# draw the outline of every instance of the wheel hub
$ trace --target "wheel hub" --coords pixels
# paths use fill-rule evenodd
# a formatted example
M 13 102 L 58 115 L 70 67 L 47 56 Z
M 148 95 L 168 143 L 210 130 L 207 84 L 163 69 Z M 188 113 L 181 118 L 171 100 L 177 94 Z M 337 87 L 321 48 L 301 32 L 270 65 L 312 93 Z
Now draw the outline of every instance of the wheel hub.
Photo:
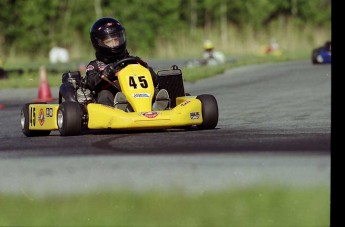
M 25 125 L 25 117 L 23 112 L 21 112 L 21 129 L 24 129 Z
M 63 123 L 63 114 L 61 110 L 58 111 L 57 120 L 58 128 L 62 128 L 63 126 L 62 127 Z

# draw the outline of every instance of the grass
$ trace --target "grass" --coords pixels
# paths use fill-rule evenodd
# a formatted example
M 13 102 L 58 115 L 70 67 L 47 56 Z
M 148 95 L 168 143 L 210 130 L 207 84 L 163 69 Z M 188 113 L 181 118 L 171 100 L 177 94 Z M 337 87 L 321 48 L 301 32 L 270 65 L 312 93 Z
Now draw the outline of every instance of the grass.
M 177 31 L 174 34 L 176 38 L 175 42 L 162 39 L 158 39 L 154 55 L 158 58 L 166 59 L 169 58 L 176 58 L 177 55 L 186 58 L 194 57 L 201 55 L 203 43 L 205 39 L 210 39 L 214 44 L 216 50 L 220 50 L 228 56 L 237 56 L 245 54 L 247 55 L 251 54 L 254 55 L 258 53 L 262 47 L 267 45 L 273 40 L 278 43 L 280 48 L 283 52 L 300 53 L 310 53 L 313 48 L 323 45 L 326 40 L 331 40 L 331 27 L 318 27 L 307 23 L 303 24 L 299 24 L 292 20 L 286 20 L 283 18 L 279 18 L 263 28 L 259 31 L 255 30 L 251 24 L 244 25 L 240 27 L 229 23 L 225 30 L 215 26 L 208 28 L 198 29 L 191 31 Z
M 270 62 L 279 62 L 292 60 L 305 59 L 309 58 L 309 53 L 302 53 L 298 54 L 292 53 L 285 53 L 281 56 L 263 55 L 241 55 L 234 57 L 235 61 L 231 63 L 224 64 L 219 66 L 211 66 L 213 67 L 202 66 L 191 68 L 182 67 L 183 76 L 184 80 L 193 82 L 197 80 L 221 74 L 226 70 L 244 65 L 265 63 Z M 39 69 L 40 65 L 46 65 L 48 70 L 48 77 L 49 85 L 53 87 L 58 87 L 61 83 L 61 77 L 63 72 L 79 70 L 77 62 L 72 62 L 68 64 L 60 64 L 53 67 L 46 62 L 37 62 L 36 64 L 32 64 L 29 66 L 25 63 L 20 66 L 26 72 L 22 74 L 16 74 L 14 73 L 9 75 L 8 79 L 4 79 L 0 80 L 0 89 L 7 88 L 33 88 L 38 86 L 39 80 Z M 33 66 L 35 68 L 33 71 Z
M 0 195 L 0 226 L 151 226 L 184 226 L 188 227 L 195 226 L 266 226 L 330 226 L 330 193 L 328 189 L 320 187 L 310 189 L 281 187 L 277 186 L 255 186 L 242 189 L 217 192 L 210 192 L 198 194 L 185 194 L 180 191 L 168 192 L 157 191 L 145 192 L 116 191 L 110 192 L 72 195 L 68 196 L 34 198 L 27 195 Z
M 210 67 L 206 66 L 202 66 L 193 68 L 185 68 L 181 71 L 183 71 L 184 80 L 193 82 L 197 80 L 214 76 L 223 73 L 227 70 L 241 66 L 255 64 L 281 62 L 294 60 L 309 59 L 309 53 L 298 53 L 300 54 L 292 53 L 286 53 L 280 56 L 266 55 L 240 55 L 235 57 L 235 62 L 229 63 L 223 65 Z

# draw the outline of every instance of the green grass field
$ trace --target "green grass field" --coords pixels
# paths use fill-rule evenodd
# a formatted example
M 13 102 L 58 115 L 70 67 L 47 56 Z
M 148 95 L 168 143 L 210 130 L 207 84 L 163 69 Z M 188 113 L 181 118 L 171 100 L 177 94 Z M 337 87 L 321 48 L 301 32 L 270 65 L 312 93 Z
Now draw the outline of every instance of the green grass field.
M 37 62 L 34 64 L 23 63 L 17 66 L 18 67 L 23 69 L 25 73 L 21 75 L 17 74 L 10 74 L 9 78 L 0 80 L 0 89 L 5 88 L 31 88 L 38 87 L 39 81 L 39 66 L 45 66 L 49 70 L 47 74 L 49 83 L 49 85 L 53 87 L 57 87 L 61 85 L 61 77 L 63 72 L 72 71 L 78 70 L 78 62 L 72 62 L 68 64 L 60 64 L 54 67 L 50 66 L 48 62 Z M 203 66 L 191 68 L 182 68 L 183 76 L 184 80 L 193 82 L 197 80 L 213 76 L 223 73 L 225 70 L 245 65 L 253 64 L 257 64 L 271 62 L 278 62 L 294 60 L 307 59 L 309 58 L 309 53 L 302 53 L 298 54 L 292 53 L 285 53 L 281 56 L 276 56 L 268 55 L 264 56 L 252 55 L 241 55 L 234 57 L 236 60 L 235 62 L 211 67 Z M 53 68 L 56 72 L 51 72 Z M 31 72 L 27 72 L 30 70 L 31 69 Z M 33 68 L 36 70 L 32 70 Z M 82 72 L 82 76 L 84 75 Z
M 202 226 L 206 227 L 213 226 L 246 226 L 250 227 L 261 226 L 267 227 L 290 226 L 330 226 L 330 194 L 329 189 L 321 187 L 309 188 L 290 188 L 275 186 L 254 186 L 235 190 L 230 190 L 218 192 L 212 192 L 193 194 L 187 194 L 180 191 L 170 192 L 159 191 L 143 192 L 117 191 L 111 192 L 83 194 L 54 197 L 38 197 L 27 195 L 0 195 L 0 226 L 150 226 L 156 226 L 160 227 L 169 226 L 176 226 L 187 227 Z

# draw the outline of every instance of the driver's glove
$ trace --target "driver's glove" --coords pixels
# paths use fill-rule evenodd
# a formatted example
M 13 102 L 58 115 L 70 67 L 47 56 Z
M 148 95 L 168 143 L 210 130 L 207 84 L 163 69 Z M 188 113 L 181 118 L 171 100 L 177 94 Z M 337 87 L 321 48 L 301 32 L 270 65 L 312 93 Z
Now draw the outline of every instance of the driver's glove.
M 102 76 L 105 76 L 109 78 L 107 79 L 114 80 L 116 79 L 115 73 L 117 70 L 114 66 L 114 65 L 115 64 L 111 63 L 107 65 L 102 72 Z

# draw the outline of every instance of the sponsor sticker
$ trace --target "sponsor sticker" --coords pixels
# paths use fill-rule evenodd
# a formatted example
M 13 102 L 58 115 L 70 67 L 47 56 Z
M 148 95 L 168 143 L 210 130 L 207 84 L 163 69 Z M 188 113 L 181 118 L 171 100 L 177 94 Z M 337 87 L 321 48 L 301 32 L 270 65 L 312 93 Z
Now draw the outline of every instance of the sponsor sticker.
M 179 105 L 184 106 L 185 106 L 189 103 L 191 102 L 188 100 L 186 101 L 185 101 Z
M 158 112 L 142 112 L 141 115 L 146 117 L 149 118 L 155 118 L 158 114 Z
M 40 109 L 39 113 L 38 120 L 41 126 L 44 124 L 45 120 L 44 113 L 43 109 Z
M 94 66 L 92 65 L 88 65 L 86 69 L 86 71 L 90 71 L 94 69 Z
M 200 118 L 200 113 L 198 112 L 191 112 L 190 114 L 190 118 L 191 120 L 195 120 Z
M 46 117 L 53 117 L 53 108 L 46 108 Z
M 150 94 L 148 93 L 137 93 L 132 95 L 134 96 L 132 97 L 137 98 L 149 98 L 150 96 Z

